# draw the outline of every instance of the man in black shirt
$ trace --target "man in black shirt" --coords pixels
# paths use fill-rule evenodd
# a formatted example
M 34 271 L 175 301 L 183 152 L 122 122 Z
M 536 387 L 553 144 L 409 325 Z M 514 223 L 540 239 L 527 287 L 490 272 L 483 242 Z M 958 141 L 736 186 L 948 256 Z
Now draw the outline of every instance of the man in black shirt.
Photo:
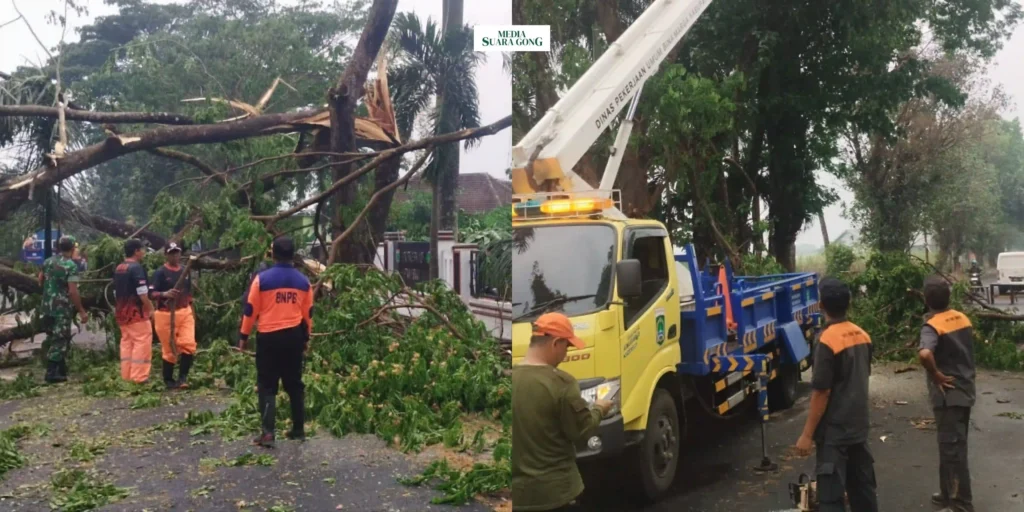
M 973 326 L 965 314 L 949 308 L 951 288 L 942 277 L 935 275 L 926 279 L 924 285 L 924 298 L 929 311 L 920 332 L 919 359 L 928 374 L 929 398 L 935 414 L 939 449 L 940 492 L 932 496 L 932 503 L 944 507 L 943 512 L 973 512 L 971 481 L 968 463 L 968 438 L 971 409 L 976 399 L 973 341 Z
M 144 254 L 142 241 L 133 239 L 126 241 L 124 248 L 126 259 L 116 267 L 113 279 L 115 299 L 115 318 L 121 332 L 120 350 L 122 378 L 135 383 L 146 383 L 151 369 L 152 329 L 150 322 L 153 306 L 149 298 L 149 288 L 145 270 L 141 264 Z
M 165 249 L 166 263 L 155 270 L 150 281 L 151 296 L 157 300 L 158 307 L 154 315 L 154 326 L 162 347 L 162 369 L 163 379 L 168 389 L 187 388 L 187 377 L 194 358 L 197 346 L 195 338 L 195 322 L 192 309 L 191 278 L 180 264 L 181 248 L 175 243 L 170 243 Z M 175 365 L 180 359 L 179 378 L 174 381 L 173 374 Z M 179 289 L 174 288 L 180 278 L 182 283 Z
M 827 323 L 815 348 L 810 408 L 803 432 L 796 445 L 796 451 L 803 456 L 809 454 L 813 443 L 817 445 L 816 462 L 817 488 L 820 512 L 845 512 L 844 493 L 848 496 L 853 512 L 878 512 L 873 459 L 867 444 L 869 429 L 869 391 L 868 387 L 872 350 L 870 337 L 859 327 L 845 319 L 851 298 L 849 288 L 836 278 L 825 278 L 820 281 L 820 305 L 825 314 Z

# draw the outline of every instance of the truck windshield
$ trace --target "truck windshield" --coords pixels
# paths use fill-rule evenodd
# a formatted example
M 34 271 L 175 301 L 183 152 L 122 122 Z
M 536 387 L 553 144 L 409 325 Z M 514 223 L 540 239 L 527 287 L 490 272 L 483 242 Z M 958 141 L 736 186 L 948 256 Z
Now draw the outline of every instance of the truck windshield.
M 569 316 L 586 314 L 603 308 L 609 300 L 612 281 L 613 255 L 615 248 L 615 232 L 612 227 L 600 225 L 560 225 L 556 226 L 536 226 L 515 228 L 513 235 L 513 318 L 520 320 L 531 320 L 546 311 L 559 311 Z

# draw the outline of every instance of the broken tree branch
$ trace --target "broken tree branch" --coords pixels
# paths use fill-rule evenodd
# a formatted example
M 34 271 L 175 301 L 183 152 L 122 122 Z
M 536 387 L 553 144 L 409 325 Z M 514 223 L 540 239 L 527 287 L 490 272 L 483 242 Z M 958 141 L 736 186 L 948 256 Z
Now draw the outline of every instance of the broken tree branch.
M 273 224 L 280 220 L 291 216 L 331 196 L 337 190 L 377 167 L 382 161 L 413 151 L 424 149 L 440 144 L 493 135 L 511 126 L 512 115 L 503 118 L 495 123 L 477 128 L 466 129 L 438 136 L 421 139 L 399 147 L 382 151 L 374 159 L 350 174 L 332 184 L 325 192 L 301 202 L 294 207 L 271 216 L 252 216 L 253 219 Z
M 358 159 L 373 157 L 379 155 L 379 152 L 372 152 L 362 153 L 356 152 L 340 153 L 336 153 L 328 151 L 310 151 L 306 152 L 297 152 L 263 158 L 235 167 L 230 168 L 224 171 L 225 174 L 230 174 L 241 170 L 268 162 L 288 158 L 304 158 L 312 156 L 332 156 Z
M 428 149 L 410 171 L 403 177 L 373 194 L 367 203 L 355 218 L 349 224 L 346 230 L 334 239 L 332 242 L 328 260 L 328 266 L 333 265 L 337 252 L 337 248 L 356 228 L 375 204 L 385 195 L 389 192 L 405 184 L 421 170 L 432 154 Z
M 139 133 L 113 137 L 66 155 L 55 166 L 45 165 L 25 175 L 16 177 L 0 185 L 0 220 L 4 219 L 28 199 L 30 188 L 51 186 L 85 170 L 123 155 L 167 146 L 226 142 L 255 136 L 289 132 L 297 130 L 289 123 L 309 117 L 316 112 L 308 110 L 294 113 L 266 115 L 229 123 L 206 125 L 162 127 Z
M 189 116 L 182 114 L 159 112 L 102 112 L 65 108 L 65 119 L 71 121 L 82 121 L 94 123 L 102 123 L 123 124 L 128 123 L 178 125 L 194 125 L 198 123 Z M 59 117 L 59 108 L 39 105 L 0 105 L 0 117 L 34 117 L 55 119 Z
M 994 320 L 1015 321 L 1024 321 L 1024 315 L 1009 315 L 1005 313 L 981 312 L 977 312 L 974 314 L 980 318 L 992 319 Z
M 76 205 L 66 200 L 61 200 L 59 207 L 64 217 L 78 223 L 104 233 L 120 238 L 139 238 L 148 242 L 151 248 L 159 249 L 165 246 L 167 242 L 165 237 L 147 229 L 148 225 L 140 227 L 120 221 L 89 213 L 84 211 Z

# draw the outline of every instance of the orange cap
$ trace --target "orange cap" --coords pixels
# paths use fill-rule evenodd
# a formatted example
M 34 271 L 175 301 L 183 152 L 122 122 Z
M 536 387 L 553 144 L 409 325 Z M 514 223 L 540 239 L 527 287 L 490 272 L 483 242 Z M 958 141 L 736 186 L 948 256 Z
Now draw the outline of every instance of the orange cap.
M 571 323 L 568 317 L 561 313 L 552 312 L 541 315 L 533 324 L 533 335 L 542 335 L 565 339 L 575 347 L 579 349 L 585 348 L 585 344 L 580 338 L 576 337 Z

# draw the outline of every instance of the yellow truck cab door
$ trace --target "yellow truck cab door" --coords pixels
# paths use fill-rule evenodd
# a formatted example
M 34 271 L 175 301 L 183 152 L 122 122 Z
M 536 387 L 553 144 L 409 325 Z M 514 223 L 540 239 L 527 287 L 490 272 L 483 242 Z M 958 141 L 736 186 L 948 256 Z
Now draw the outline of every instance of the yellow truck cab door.
M 623 299 L 622 316 L 623 334 L 621 339 L 622 361 L 622 408 L 623 420 L 627 425 L 648 412 L 650 393 L 661 368 L 679 363 L 680 306 L 678 285 L 674 281 L 674 259 L 667 231 L 659 226 L 627 228 L 623 232 L 623 260 L 638 260 L 640 270 L 640 295 Z

